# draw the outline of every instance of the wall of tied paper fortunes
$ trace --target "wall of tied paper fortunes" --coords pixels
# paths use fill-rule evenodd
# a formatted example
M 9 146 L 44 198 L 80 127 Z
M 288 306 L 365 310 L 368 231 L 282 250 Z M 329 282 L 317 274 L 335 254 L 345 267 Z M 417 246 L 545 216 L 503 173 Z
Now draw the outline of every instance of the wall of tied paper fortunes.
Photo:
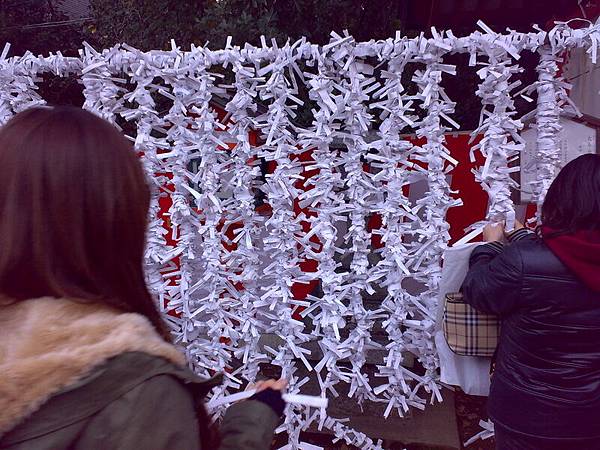
M 441 399 L 433 337 L 441 255 L 450 239 L 447 212 L 461 203 L 447 181 L 458 163 L 445 147 L 445 133 L 461 127 L 452 117 L 456 100 L 446 96 L 443 80 L 456 76 L 455 66 L 443 62 L 448 54 L 465 53 L 481 81 L 475 94 L 481 98 L 482 112 L 473 153 L 483 161 L 474 171 L 476 180 L 490 196 L 486 220 L 515 219 L 510 190 L 518 186 L 511 175 L 523 144 L 519 134 L 527 117 L 515 117 L 514 98 L 537 92 L 537 109 L 531 113 L 538 128 L 536 202 L 540 202 L 558 167 L 559 114 L 569 101 L 557 65 L 566 49 L 583 47 L 595 63 L 600 32 L 596 27 L 573 29 L 562 23 L 549 32 L 537 28 L 528 33 L 507 32 L 499 35 L 479 22 L 481 30 L 463 38 L 432 29 L 430 37 L 405 38 L 400 34 L 383 41 L 355 42 L 351 36 L 332 33 L 330 44 L 318 47 L 303 39 L 284 44 L 263 40 L 261 47 L 230 45 L 216 52 L 200 47 L 143 52 L 124 44 L 100 51 L 85 45 L 77 58 L 59 55 L 8 57 L 8 46 L 0 56 L 0 123 L 27 107 L 44 103 L 35 90 L 42 73 L 79 77 L 84 87 L 85 107 L 129 130 L 154 189 L 146 255 L 148 281 L 166 316 L 177 342 L 184 345 L 191 364 L 199 374 L 225 371 L 225 383 L 211 394 L 214 400 L 235 392 L 246 382 L 254 381 L 263 363 L 279 366 L 293 393 L 305 393 L 310 373 L 322 395 L 332 399 L 343 386 L 356 401 L 385 404 L 385 414 L 403 414 Z M 291 404 L 280 429 L 290 434 L 288 448 L 299 448 L 301 430 L 314 426 L 331 430 L 337 438 L 364 449 L 379 449 L 381 444 L 322 410 Z M 519 86 L 514 77 L 519 71 L 520 54 L 527 51 L 539 53 L 538 81 L 531 86 Z M 301 90 L 308 90 L 312 113 L 309 125 L 298 126 Z M 385 353 L 370 375 L 366 369 L 366 355 L 371 349 Z M 418 66 L 411 79 L 417 91 L 407 92 L 401 76 L 410 64 Z M 318 287 L 302 300 L 291 291 L 294 283 Z M 402 365 L 408 353 L 415 355 L 422 369 L 417 371 Z M 364 300 L 375 291 L 384 294 L 376 306 Z M 410 189 L 418 184 L 425 187 L 421 197 L 411 197 Z M 378 231 L 368 224 L 375 215 L 381 221 Z M 276 336 L 266 346 L 260 336 Z M 223 103 L 223 115 L 214 106 L 217 100 Z M 381 329 L 385 339 L 374 336 L 374 329 Z M 301 270 L 309 260 L 314 271 Z M 413 133 L 418 140 L 405 139 L 406 133 Z M 265 205 L 257 209 L 257 195 Z

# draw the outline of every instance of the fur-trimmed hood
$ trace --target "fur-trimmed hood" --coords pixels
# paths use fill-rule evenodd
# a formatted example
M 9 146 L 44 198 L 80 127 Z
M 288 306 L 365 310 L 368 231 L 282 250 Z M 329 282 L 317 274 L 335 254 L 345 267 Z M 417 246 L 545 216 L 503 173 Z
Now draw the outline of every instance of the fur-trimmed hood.
M 176 348 L 162 339 L 147 319 L 140 314 L 124 313 L 104 305 L 80 302 L 74 300 L 50 298 L 41 298 L 8 304 L 0 303 L 0 435 L 13 428 L 35 411 L 53 395 L 89 375 L 93 369 L 111 358 L 126 352 L 141 352 L 160 357 L 182 367 L 185 363 L 184 355 Z

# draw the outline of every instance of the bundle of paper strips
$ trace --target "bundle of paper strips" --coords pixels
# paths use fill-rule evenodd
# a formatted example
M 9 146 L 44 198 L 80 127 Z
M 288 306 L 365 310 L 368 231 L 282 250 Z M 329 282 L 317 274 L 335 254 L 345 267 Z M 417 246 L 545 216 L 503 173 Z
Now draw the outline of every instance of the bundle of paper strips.
M 200 46 L 183 51 L 173 41 L 171 50 L 142 52 L 123 43 L 99 52 L 86 44 L 78 57 L 24 55 L 8 58 L 8 45 L 0 56 L 0 123 L 7 120 L 16 112 L 44 102 L 35 89 L 42 74 L 79 77 L 84 86 L 85 108 L 129 130 L 154 189 L 146 255 L 148 281 L 162 309 L 178 313 L 165 316 L 199 375 L 223 370 L 226 381 L 212 393 L 213 413 L 220 416 L 227 402 L 218 399 L 237 393 L 243 384 L 254 381 L 263 362 L 278 366 L 289 381 L 290 401 L 282 428 L 291 438 L 286 448 L 316 448 L 299 443 L 301 430 L 314 426 L 331 430 L 336 438 L 365 449 L 380 449 L 382 444 L 348 427 L 344 418 L 329 417 L 323 402 L 298 401 L 313 373 L 323 398 L 333 398 L 342 384 L 356 401 L 386 404 L 385 416 L 441 400 L 436 351 L 433 339 L 441 256 L 449 241 L 447 211 L 462 202 L 452 195 L 447 178 L 457 163 L 445 146 L 444 134 L 461 126 L 452 119 L 455 103 L 443 90 L 443 80 L 456 75 L 455 67 L 444 62 L 448 54 L 465 53 L 481 81 L 476 93 L 482 101 L 481 121 L 473 134 L 483 136 L 473 151 L 481 151 L 486 162 L 476 169 L 476 179 L 491 196 L 486 220 L 514 220 L 512 164 L 525 144 L 519 134 L 525 118 L 515 116 L 514 98 L 538 92 L 538 105 L 531 115 L 538 129 L 536 202 L 540 202 L 558 167 L 559 114 L 569 101 L 556 64 L 567 49 L 583 46 L 595 63 L 600 33 L 597 27 L 574 29 L 563 23 L 548 31 L 496 33 L 480 22 L 481 31 L 462 37 L 432 29 L 431 36 L 404 37 L 400 34 L 383 41 L 356 42 L 351 36 L 332 33 L 330 43 L 321 47 L 306 41 L 262 43 L 260 47 L 228 45 L 217 52 Z M 520 86 L 513 76 L 520 71 L 519 58 L 524 51 L 539 52 L 538 81 L 530 86 Z M 290 290 L 294 282 L 320 282 L 319 292 L 298 301 Z M 381 216 L 381 248 L 373 259 L 372 233 L 365 223 L 374 214 Z M 366 372 L 366 354 L 374 348 L 387 353 L 371 374 Z M 418 66 L 412 77 L 416 92 L 406 92 L 401 76 L 408 65 Z M 423 198 L 410 199 L 404 188 L 421 181 L 428 186 Z M 385 291 L 385 299 L 373 309 L 363 299 L 376 288 Z M 169 229 L 165 229 L 158 198 L 169 195 Z M 259 214 L 254 203 L 259 190 L 270 207 L 269 214 Z M 404 364 L 407 353 L 414 354 L 425 371 L 416 372 Z M 312 122 L 300 127 L 296 117 L 301 108 L 312 110 Z M 301 271 L 300 264 L 308 259 L 316 260 L 316 272 Z M 384 343 L 372 337 L 375 327 L 388 334 Z M 411 132 L 425 143 L 418 146 L 401 135 Z M 276 345 L 263 345 L 261 336 L 276 335 Z M 257 161 L 269 163 L 273 169 L 264 177 Z M 216 112 L 214 99 L 222 99 L 225 116 Z M 303 150 L 313 151 L 309 162 L 296 157 Z M 303 106 L 300 92 L 308 92 L 310 107 Z M 299 188 L 305 170 L 314 173 Z M 257 143 L 250 140 L 252 129 L 261 135 Z M 340 265 L 342 256 L 351 259 L 349 265 Z M 308 347 L 320 349 L 318 359 Z

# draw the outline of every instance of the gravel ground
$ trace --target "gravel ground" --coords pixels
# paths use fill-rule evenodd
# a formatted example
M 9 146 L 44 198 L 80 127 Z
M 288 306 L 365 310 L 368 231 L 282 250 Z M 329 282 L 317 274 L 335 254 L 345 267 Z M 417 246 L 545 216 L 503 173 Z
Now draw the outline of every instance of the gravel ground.
M 478 423 L 482 419 L 487 419 L 486 406 L 487 397 L 471 396 L 466 394 L 461 391 L 457 391 L 455 395 L 455 404 L 460 442 L 464 442 L 482 430 Z M 493 438 L 485 440 L 479 440 L 470 445 L 466 450 L 494 450 L 495 444 Z
M 478 421 L 487 418 L 486 409 L 486 397 L 471 396 L 457 390 L 455 397 L 457 423 L 460 440 L 464 442 L 482 430 Z M 331 444 L 331 437 L 324 435 L 313 433 L 303 433 L 303 439 L 305 442 L 320 446 L 327 450 L 355 450 L 357 447 L 351 447 L 341 443 Z M 441 447 L 428 447 L 417 445 L 404 445 L 398 442 L 384 442 L 384 448 L 391 450 L 455 450 Z M 495 446 L 493 438 L 482 441 L 480 439 L 465 449 L 467 450 L 494 450 Z M 276 449 L 282 446 L 286 442 L 284 437 L 280 436 L 273 448 Z

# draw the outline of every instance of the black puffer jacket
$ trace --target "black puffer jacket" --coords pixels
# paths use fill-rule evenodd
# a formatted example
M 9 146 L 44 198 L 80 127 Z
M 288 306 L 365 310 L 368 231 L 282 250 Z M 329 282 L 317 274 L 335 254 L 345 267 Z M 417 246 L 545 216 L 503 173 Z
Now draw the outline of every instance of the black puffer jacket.
M 491 419 L 496 423 L 510 430 L 536 436 L 554 438 L 589 438 L 600 435 L 600 293 L 582 283 L 535 234 L 522 231 L 516 234 L 513 242 L 503 247 L 497 243 L 483 245 L 475 249 L 471 257 L 471 267 L 462 287 L 466 301 L 479 310 L 500 315 L 503 320 L 495 371 L 493 376 L 488 408 Z

